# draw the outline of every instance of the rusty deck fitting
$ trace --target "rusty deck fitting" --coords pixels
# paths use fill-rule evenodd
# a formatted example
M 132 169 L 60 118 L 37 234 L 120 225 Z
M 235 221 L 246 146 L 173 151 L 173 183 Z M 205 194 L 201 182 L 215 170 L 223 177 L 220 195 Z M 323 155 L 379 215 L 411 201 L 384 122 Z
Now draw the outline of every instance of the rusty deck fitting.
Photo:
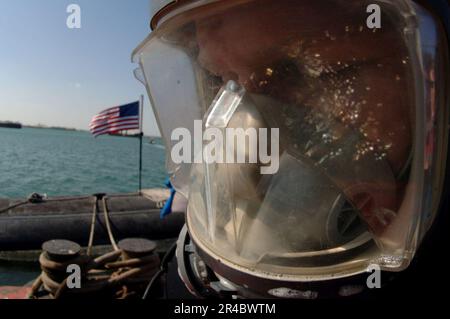
M 131 238 L 125 239 L 120 241 L 118 245 L 121 250 L 122 250 L 124 259 L 130 259 L 137 258 L 149 255 L 154 253 L 157 247 L 156 243 L 150 240 L 141 238 Z
M 145 289 L 149 281 L 159 269 L 160 259 L 157 250 L 157 244 L 150 240 L 138 238 L 130 238 L 119 242 L 120 250 L 109 252 L 97 258 L 89 256 L 75 243 L 63 240 L 55 240 L 47 242 L 43 245 L 43 251 L 40 256 L 41 274 L 34 283 L 31 290 L 30 298 L 69 298 L 84 295 L 108 296 L 121 298 L 138 297 Z M 76 289 L 67 288 L 68 275 L 65 268 L 71 263 L 81 266 L 81 287 Z
M 42 245 L 42 249 L 47 255 L 51 260 L 59 261 L 72 259 L 78 256 L 81 250 L 81 246 L 74 242 L 66 240 L 51 240 L 46 242 Z

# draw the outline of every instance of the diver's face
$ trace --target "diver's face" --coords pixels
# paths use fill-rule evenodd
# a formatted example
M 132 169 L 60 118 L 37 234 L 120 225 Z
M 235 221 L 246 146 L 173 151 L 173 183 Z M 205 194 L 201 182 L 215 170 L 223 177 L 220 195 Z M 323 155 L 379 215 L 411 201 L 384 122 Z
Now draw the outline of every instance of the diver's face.
M 374 150 L 387 158 L 394 171 L 398 173 L 404 166 L 409 154 L 411 136 L 409 100 L 405 97 L 409 84 L 405 76 L 405 70 L 409 62 L 402 41 L 388 19 L 383 20 L 383 27 L 375 31 L 366 27 L 366 5 L 348 4 L 344 6 L 341 1 L 318 2 L 314 1 L 282 1 L 263 0 L 243 5 L 219 15 L 197 21 L 196 32 L 199 49 L 199 61 L 205 69 L 224 80 L 238 80 L 249 92 L 267 94 L 285 102 L 302 107 L 308 107 L 323 113 L 331 114 L 336 120 L 358 131 L 366 137 L 367 144 L 359 146 L 361 154 Z

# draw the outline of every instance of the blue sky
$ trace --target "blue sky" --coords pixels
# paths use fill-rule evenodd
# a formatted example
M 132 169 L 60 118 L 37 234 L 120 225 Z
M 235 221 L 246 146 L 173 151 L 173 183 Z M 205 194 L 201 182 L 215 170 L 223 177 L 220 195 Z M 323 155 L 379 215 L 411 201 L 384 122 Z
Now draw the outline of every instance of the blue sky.
M 145 105 L 144 130 L 146 134 L 159 135 L 143 86 L 133 77 L 133 71 L 136 67 L 130 60 L 132 50 L 149 34 L 149 0 L 74 0 L 70 1 L 58 0 L 19 0 L 11 1 L 1 0 L 0 5 L 0 120 L 20 121 L 25 124 L 42 124 L 87 129 L 92 115 L 105 108 L 137 100 L 140 94 L 144 94 L 146 101 Z M 65 11 L 70 3 L 78 4 L 81 8 L 81 29 L 67 29 L 66 21 L 69 14 Z

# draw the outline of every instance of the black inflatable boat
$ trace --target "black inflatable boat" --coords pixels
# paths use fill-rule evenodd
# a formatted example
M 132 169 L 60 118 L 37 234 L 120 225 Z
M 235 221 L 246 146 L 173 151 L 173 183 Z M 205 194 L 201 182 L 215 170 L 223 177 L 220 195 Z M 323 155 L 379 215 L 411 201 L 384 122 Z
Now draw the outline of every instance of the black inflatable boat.
M 152 189 L 133 194 L 104 195 L 100 194 L 81 197 L 61 197 L 47 198 L 33 197 L 26 200 L 18 200 L 0 199 L 0 251 L 27 250 L 40 249 L 43 242 L 53 239 L 67 239 L 87 247 L 93 228 L 93 245 L 102 245 L 111 243 L 107 227 L 117 241 L 126 238 L 138 237 L 156 240 L 176 238 L 184 225 L 184 212 L 175 208 L 173 213 L 162 220 L 160 216 L 160 209 L 169 195 L 168 190 Z

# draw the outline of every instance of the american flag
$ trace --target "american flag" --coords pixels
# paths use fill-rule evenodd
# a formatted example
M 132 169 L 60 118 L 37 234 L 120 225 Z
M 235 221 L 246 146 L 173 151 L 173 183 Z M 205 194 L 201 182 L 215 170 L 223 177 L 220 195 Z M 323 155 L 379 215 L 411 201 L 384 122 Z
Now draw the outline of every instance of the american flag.
M 90 124 L 90 130 L 92 134 L 96 137 L 105 134 L 114 133 L 125 130 L 140 129 L 139 106 L 140 102 L 133 102 L 125 105 L 109 108 L 101 112 L 93 117 Z

